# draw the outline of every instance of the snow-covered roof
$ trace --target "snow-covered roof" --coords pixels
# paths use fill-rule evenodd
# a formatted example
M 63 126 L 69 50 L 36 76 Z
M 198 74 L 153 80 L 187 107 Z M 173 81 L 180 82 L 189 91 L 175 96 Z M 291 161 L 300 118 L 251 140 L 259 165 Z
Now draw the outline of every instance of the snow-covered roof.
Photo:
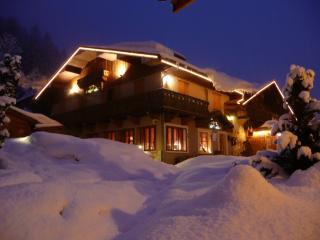
M 176 58 L 177 55 L 185 59 L 186 61 L 186 57 L 183 55 L 165 46 L 164 45 L 154 41 L 144 41 L 142 42 L 123 42 L 110 45 L 104 46 L 104 48 L 109 49 L 113 49 L 130 51 L 135 52 L 141 52 L 159 55 L 172 58 Z
M 12 106 L 10 108 L 15 111 L 32 119 L 36 121 L 37 122 L 35 126 L 36 129 L 50 127 L 59 127 L 63 126 L 62 124 L 55 120 L 48 117 L 44 115 L 39 113 L 35 113 L 29 112 L 19 108 Z
M 63 76 L 64 73 L 64 78 L 67 76 L 67 81 L 74 77 L 74 74 L 65 74 L 65 67 L 70 66 L 75 67 L 81 69 L 85 67 L 88 62 L 104 54 L 114 54 L 123 55 L 142 58 L 157 61 L 161 64 L 178 69 L 178 70 L 192 75 L 208 81 L 212 83 L 212 79 L 207 72 L 203 69 L 195 66 L 187 62 L 184 56 L 161 44 L 153 41 L 149 41 L 145 42 L 129 42 L 119 43 L 111 45 L 105 46 L 81 46 L 73 53 L 40 91 L 37 95 L 35 99 L 37 99 L 52 82 L 56 79 Z
M 154 57 L 158 59 L 165 64 L 166 59 L 169 63 L 175 64 L 183 68 L 189 69 L 198 73 L 209 79 L 206 80 L 212 80 L 208 76 L 208 74 L 206 70 L 198 67 L 188 62 L 185 56 L 157 42 L 153 41 L 143 41 L 141 42 L 125 42 L 104 46 L 82 46 L 82 48 L 94 49 L 97 51 L 100 49 L 111 50 L 115 50 L 119 51 L 123 53 L 127 52 L 132 53 L 136 53 L 147 54 Z
M 200 68 L 188 62 L 185 56 L 155 41 L 144 41 L 140 42 L 123 42 L 109 45 L 101 46 L 82 45 L 70 56 L 64 64 L 53 76 L 39 92 L 36 97 L 36 100 L 50 84 L 56 79 L 60 79 L 69 80 L 74 77 L 74 73 L 68 74 L 65 70 L 66 65 L 82 69 L 86 66 L 88 62 L 104 54 L 116 54 L 144 58 L 145 60 L 156 61 L 161 64 L 175 68 L 180 71 L 190 74 L 213 83 L 217 90 L 226 91 L 232 91 L 238 89 L 246 91 L 253 91 L 255 88 L 252 83 L 226 74 L 210 68 Z

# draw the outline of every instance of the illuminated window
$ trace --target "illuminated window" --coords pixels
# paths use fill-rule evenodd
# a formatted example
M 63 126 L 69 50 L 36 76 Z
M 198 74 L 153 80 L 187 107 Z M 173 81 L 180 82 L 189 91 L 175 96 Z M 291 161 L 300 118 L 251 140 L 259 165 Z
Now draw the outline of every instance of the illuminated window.
M 166 150 L 169 151 L 179 151 L 186 152 L 187 150 L 187 129 L 185 128 L 174 127 L 170 126 L 166 126 Z
M 148 127 L 144 127 L 140 129 L 140 142 L 143 147 L 144 151 L 154 151 L 156 148 L 156 130 L 155 126 L 152 126 Z
M 116 138 L 116 132 L 114 131 L 110 131 L 106 133 L 106 138 L 112 140 L 114 140 L 115 142 Z
M 200 132 L 199 135 L 199 151 L 204 152 L 208 152 L 209 148 L 209 142 L 208 133 L 206 132 Z
M 118 140 L 125 143 L 130 144 L 134 144 L 134 129 L 127 129 L 119 131 L 119 133 Z

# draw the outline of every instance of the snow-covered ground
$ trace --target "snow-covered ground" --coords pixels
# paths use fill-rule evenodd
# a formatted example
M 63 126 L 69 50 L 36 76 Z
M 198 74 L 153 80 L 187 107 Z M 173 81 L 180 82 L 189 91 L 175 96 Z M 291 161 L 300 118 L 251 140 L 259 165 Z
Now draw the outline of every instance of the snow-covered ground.
M 308 170 L 296 172 L 288 179 L 265 180 L 258 171 L 246 164 L 248 159 L 239 157 L 221 156 L 207 156 L 191 159 L 176 166 L 167 165 L 152 160 L 135 146 L 101 139 L 92 139 L 84 140 L 68 136 L 45 133 L 36 133 L 31 136 L 20 139 L 9 140 L 0 152 L 0 240 L 22 239 L 29 240 L 99 239 L 224 239 L 320 239 L 320 163 Z M 240 163 L 233 168 L 233 161 Z

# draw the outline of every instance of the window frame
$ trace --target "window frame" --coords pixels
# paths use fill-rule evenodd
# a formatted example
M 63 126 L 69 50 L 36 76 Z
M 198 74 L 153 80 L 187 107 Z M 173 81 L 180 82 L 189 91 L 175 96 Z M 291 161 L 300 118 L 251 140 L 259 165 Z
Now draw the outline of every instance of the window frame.
M 189 131 L 188 127 L 183 125 L 169 124 L 165 124 L 164 129 L 164 133 L 165 139 L 164 137 L 165 147 L 164 145 L 165 149 L 166 152 L 177 153 L 188 153 L 189 151 Z M 183 129 L 181 130 L 185 131 L 185 150 L 178 150 L 168 149 L 167 138 L 168 132 L 168 128 L 179 129 Z M 171 144 L 172 146 L 174 136 L 173 138 L 172 136 L 171 140 Z M 184 145 L 183 143 L 182 145 Z M 182 135 L 183 137 L 183 134 Z
M 213 148 L 214 146 L 213 136 L 213 132 L 212 129 L 202 128 L 197 128 L 197 152 L 200 154 L 212 154 L 214 150 Z M 207 133 L 208 136 L 207 141 L 208 139 L 207 146 L 207 152 L 200 150 L 201 138 L 201 133 Z
M 105 134 L 105 138 L 109 140 L 116 141 L 117 139 L 117 131 L 107 131 Z M 110 134 L 114 135 L 110 138 L 109 135 Z
M 210 148 L 209 139 L 209 133 L 206 131 L 199 130 L 198 135 L 198 144 L 199 144 L 198 148 L 198 152 L 203 153 L 209 153 L 209 146 Z M 202 141 L 203 139 L 202 134 L 206 135 L 206 141 Z M 206 145 L 206 150 L 203 146 L 203 143 L 207 144 Z
M 144 126 L 139 128 L 139 132 L 140 134 L 139 139 L 140 143 L 142 146 L 144 151 L 156 151 L 157 147 L 156 146 L 157 141 L 156 137 L 157 137 L 156 129 L 156 125 L 150 125 L 148 126 Z M 146 136 L 146 132 L 147 128 L 149 131 L 149 136 L 148 134 L 149 139 L 148 144 L 149 147 L 147 147 L 146 146 L 146 140 L 145 142 Z M 154 138 L 153 148 L 150 147 L 152 144 L 151 137 L 151 129 L 155 130 L 154 131 L 154 133 L 153 140 Z
M 118 133 L 117 140 L 124 143 L 129 144 L 135 144 L 135 129 L 133 128 L 129 128 L 125 129 L 122 129 L 118 131 Z M 129 142 L 125 141 L 127 140 L 126 132 L 128 132 L 129 133 L 128 138 L 129 136 Z M 131 143 L 130 136 L 130 132 L 132 131 L 132 136 L 133 138 Z

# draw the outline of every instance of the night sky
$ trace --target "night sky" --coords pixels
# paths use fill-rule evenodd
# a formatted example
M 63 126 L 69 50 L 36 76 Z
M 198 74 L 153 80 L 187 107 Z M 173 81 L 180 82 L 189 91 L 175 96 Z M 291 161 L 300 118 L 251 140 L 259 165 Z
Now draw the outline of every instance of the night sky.
M 140 41 L 153 40 L 161 43 L 185 55 L 190 62 L 200 67 L 209 67 L 248 81 L 262 84 L 276 78 L 282 85 L 291 63 L 295 63 L 315 70 L 318 76 L 315 85 L 314 93 L 319 97 L 320 93 L 320 0 L 312 0 L 198 0 L 178 13 L 172 14 L 170 3 L 153 0 L 102 0 L 98 1 L 64 0 L 47 1 L 43 0 L 2 0 L 0 11 L 0 16 L 13 16 L 24 26 L 30 29 L 34 25 L 38 25 L 42 32 L 49 32 L 58 46 L 65 49 L 69 53 L 81 44 L 96 45 L 104 45 L 126 41 Z

